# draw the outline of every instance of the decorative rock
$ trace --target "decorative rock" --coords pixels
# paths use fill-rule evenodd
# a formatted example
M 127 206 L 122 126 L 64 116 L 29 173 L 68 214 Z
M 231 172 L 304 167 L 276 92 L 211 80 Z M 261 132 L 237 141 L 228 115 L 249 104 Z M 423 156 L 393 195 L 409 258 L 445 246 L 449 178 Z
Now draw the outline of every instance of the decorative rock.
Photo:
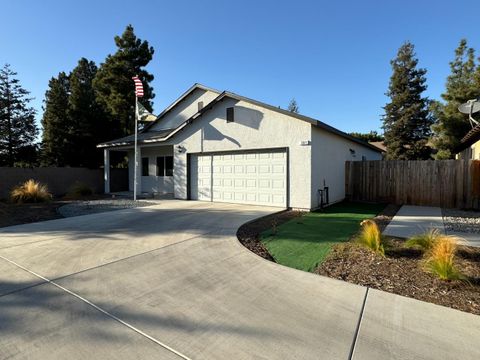
M 127 199 L 108 199 L 102 200 L 79 201 L 68 204 L 63 206 L 58 209 L 58 211 L 61 215 L 65 217 L 69 217 L 85 215 L 110 211 L 126 209 L 139 207 L 150 206 L 156 203 L 155 202 L 149 201 L 135 201 Z

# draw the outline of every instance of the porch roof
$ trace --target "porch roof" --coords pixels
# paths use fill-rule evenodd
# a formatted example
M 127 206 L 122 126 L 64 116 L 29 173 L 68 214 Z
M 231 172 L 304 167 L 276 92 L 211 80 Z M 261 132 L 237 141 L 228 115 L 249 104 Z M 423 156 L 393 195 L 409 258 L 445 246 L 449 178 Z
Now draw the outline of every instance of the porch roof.
M 137 139 L 138 144 L 152 143 L 161 142 L 165 140 L 175 129 L 166 129 L 168 130 L 142 132 L 138 132 Z M 112 147 L 134 145 L 134 135 L 130 135 L 124 137 L 105 142 L 97 145 L 98 148 L 105 148 Z

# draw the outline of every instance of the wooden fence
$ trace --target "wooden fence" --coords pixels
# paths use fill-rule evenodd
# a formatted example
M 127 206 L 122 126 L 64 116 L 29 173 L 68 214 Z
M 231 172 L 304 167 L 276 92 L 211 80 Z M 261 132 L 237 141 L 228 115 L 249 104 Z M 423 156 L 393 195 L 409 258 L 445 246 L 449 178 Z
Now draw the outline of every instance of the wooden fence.
M 347 161 L 345 165 L 345 191 L 347 199 L 359 201 L 386 202 L 401 204 L 432 206 L 438 206 L 450 208 L 457 208 L 480 209 L 480 161 L 476 160 L 406 161 L 397 160 L 393 161 Z

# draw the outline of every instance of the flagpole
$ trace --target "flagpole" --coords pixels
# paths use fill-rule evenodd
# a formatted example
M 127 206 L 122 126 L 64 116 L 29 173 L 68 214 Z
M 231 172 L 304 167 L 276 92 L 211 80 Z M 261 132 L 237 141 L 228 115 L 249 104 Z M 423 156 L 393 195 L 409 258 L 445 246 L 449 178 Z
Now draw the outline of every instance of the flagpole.
M 137 127 L 138 107 L 138 98 L 139 97 L 135 96 L 135 125 L 134 146 L 134 165 L 135 163 L 134 170 L 134 193 L 133 198 L 135 202 L 137 199 L 137 169 L 138 165 L 137 148 Z

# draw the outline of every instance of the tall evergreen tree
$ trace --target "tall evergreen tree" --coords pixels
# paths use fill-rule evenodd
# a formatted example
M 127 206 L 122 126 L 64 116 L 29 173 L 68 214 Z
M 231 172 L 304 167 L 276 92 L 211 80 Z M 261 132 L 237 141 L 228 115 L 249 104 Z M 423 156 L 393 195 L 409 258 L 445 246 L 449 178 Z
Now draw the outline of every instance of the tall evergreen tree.
M 30 162 L 36 148 L 35 141 L 38 133 L 38 129 L 35 123 L 35 109 L 28 105 L 32 99 L 29 96 L 30 92 L 24 89 L 16 77 L 17 73 L 12 70 L 7 63 L 0 71 L 0 165 L 13 166 L 17 162 Z
M 288 106 L 287 110 L 294 113 L 299 113 L 299 107 L 295 98 L 292 98 Z
M 77 67 L 73 70 L 69 76 L 70 93 L 68 100 L 69 137 L 75 151 L 67 161 L 70 166 L 98 167 L 102 162 L 102 152 L 95 148 L 98 143 L 113 138 L 108 132 L 107 116 L 102 107 L 98 104 L 92 83 L 97 72 L 97 68 L 94 62 L 83 58 L 78 63 Z
M 44 103 L 44 112 L 42 120 L 43 133 L 42 144 L 42 162 L 44 165 L 59 166 L 64 166 L 69 165 L 69 159 L 71 155 L 75 150 L 71 141 L 70 132 L 71 134 L 71 127 L 69 115 L 69 101 L 70 85 L 69 78 L 64 72 L 60 72 L 56 78 L 52 78 L 49 82 L 49 89 L 46 91 Z
M 150 82 L 155 78 L 143 68 L 152 60 L 154 52 L 153 47 L 150 47 L 147 41 L 143 41 L 136 37 L 132 26 L 128 25 L 122 36 L 115 36 L 115 43 L 118 48 L 115 54 L 108 56 L 103 64 L 101 64 L 94 81 L 94 85 L 100 104 L 104 106 L 110 117 L 112 131 L 116 131 L 115 136 L 121 136 L 133 133 L 134 129 L 134 104 L 135 98 L 132 77 L 136 75 L 142 80 L 144 88 L 144 96 L 142 99 L 142 103 L 148 111 L 152 111 L 152 100 L 154 97 L 153 89 Z
M 429 100 L 421 95 L 426 89 L 426 69 L 416 67 L 418 63 L 413 44 L 407 42 L 399 48 L 396 58 L 391 61 L 393 73 L 390 79 L 389 87 L 386 94 L 391 101 L 384 106 L 383 126 L 387 149 L 386 159 L 426 159 L 430 157 L 430 149 L 426 146 L 431 132 L 432 118 L 429 112 Z
M 470 99 L 474 99 L 480 96 L 480 88 L 478 70 L 476 74 L 476 69 L 474 49 L 469 47 L 466 40 L 462 39 L 459 45 L 455 51 L 455 58 L 450 64 L 451 73 L 448 77 L 446 83 L 446 89 L 442 96 L 445 104 L 437 101 L 432 104 L 432 111 L 435 117 L 436 122 L 432 127 L 434 134 L 432 138 L 432 142 L 437 151 L 435 159 L 443 159 L 453 157 L 455 147 L 459 145 L 461 139 L 471 128 L 466 115 L 462 114 L 458 111 L 458 106 Z

